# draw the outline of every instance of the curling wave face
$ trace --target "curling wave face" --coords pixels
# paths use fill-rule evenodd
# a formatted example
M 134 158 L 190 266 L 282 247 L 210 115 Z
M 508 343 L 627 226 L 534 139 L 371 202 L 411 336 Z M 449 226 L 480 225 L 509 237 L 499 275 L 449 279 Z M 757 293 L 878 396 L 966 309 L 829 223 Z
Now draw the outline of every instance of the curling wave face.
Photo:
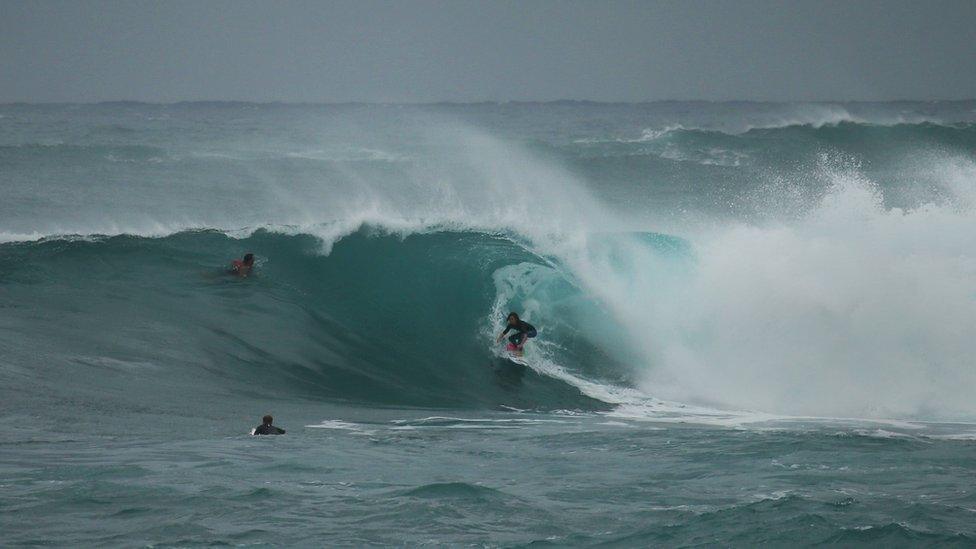
M 32 362 L 30 377 L 46 393 L 61 395 L 119 385 L 129 388 L 122 399 L 170 401 L 175 393 L 159 394 L 158 385 L 163 378 L 179 392 L 219 395 L 223 393 L 338 400 L 368 404 L 491 409 L 499 405 L 537 409 L 607 409 L 604 405 L 555 380 L 523 371 L 496 359 L 481 336 L 497 291 L 491 274 L 516 269 L 505 276 L 506 283 L 546 286 L 547 314 L 586 299 L 534 255 L 506 239 L 475 233 L 438 233 L 401 238 L 376 234 L 368 227 L 340 241 L 328 256 L 320 254 L 321 241 L 308 235 L 283 235 L 261 231 L 240 241 L 214 231 L 185 232 L 159 239 L 124 236 L 72 241 L 58 240 L 0 246 L 7 311 L 5 324 L 17 345 L 5 358 L 8 367 Z M 258 255 L 258 274 L 245 280 L 228 275 L 212 258 L 237 255 L 245 248 Z M 566 342 L 567 351 L 586 364 L 597 351 L 580 342 Z M 548 329 L 557 342 L 561 330 L 553 325 Z M 517 383 L 521 389 L 513 394 L 506 383 Z

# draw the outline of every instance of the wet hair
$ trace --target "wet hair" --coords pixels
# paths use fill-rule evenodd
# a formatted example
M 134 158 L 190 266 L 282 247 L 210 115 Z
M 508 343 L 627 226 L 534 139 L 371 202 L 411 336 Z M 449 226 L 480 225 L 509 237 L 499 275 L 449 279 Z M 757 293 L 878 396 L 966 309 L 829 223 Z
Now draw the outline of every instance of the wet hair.
M 511 320 L 514 316 L 514 318 L 517 323 L 520 319 L 517 313 L 513 312 L 511 312 L 506 316 L 506 321 L 507 321 Z
M 273 417 L 270 415 L 264 415 L 262 419 L 263 424 L 265 424 L 269 425 L 273 423 Z
M 244 255 L 243 259 L 243 263 L 245 264 L 249 264 L 253 263 L 254 257 L 253 253 L 248 253 Z

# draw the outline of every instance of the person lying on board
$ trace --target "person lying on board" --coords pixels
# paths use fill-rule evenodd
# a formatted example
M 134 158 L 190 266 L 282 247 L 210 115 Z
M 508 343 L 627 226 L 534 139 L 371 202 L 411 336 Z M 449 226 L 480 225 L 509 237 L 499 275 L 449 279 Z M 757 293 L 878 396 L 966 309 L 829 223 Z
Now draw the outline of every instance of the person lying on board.
M 252 272 L 254 261 L 254 255 L 251 253 L 246 253 L 240 261 L 236 259 L 232 261 L 230 271 L 233 274 L 240 277 L 246 277 Z
M 534 326 L 520 319 L 517 313 L 511 311 L 507 317 L 507 324 L 505 328 L 497 338 L 495 342 L 501 342 L 502 338 L 510 331 L 514 330 L 514 334 L 508 338 L 509 342 L 506 349 L 517 356 L 522 356 L 524 349 L 524 345 L 527 339 L 536 337 L 537 331 Z

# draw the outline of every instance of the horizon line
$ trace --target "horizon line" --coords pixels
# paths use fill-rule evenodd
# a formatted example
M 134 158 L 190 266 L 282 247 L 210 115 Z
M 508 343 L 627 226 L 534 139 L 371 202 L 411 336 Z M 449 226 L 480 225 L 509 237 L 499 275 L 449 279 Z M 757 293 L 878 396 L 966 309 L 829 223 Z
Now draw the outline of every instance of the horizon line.
M 580 99 L 527 100 L 417 101 L 308 101 L 213 99 L 161 101 L 151 101 L 128 99 L 88 101 L 0 101 L 0 106 L 30 105 L 37 106 L 80 105 L 89 106 L 127 104 L 139 105 L 168 106 L 203 104 L 286 106 L 463 106 L 486 105 L 535 105 L 560 104 L 625 105 L 640 105 L 678 103 L 723 104 L 860 104 L 883 103 L 957 103 L 976 102 L 976 97 L 971 98 L 913 99 L 894 99 L 874 100 L 852 99 L 783 100 L 729 99 L 716 100 L 704 99 L 669 99 L 626 101 L 612 101 Z

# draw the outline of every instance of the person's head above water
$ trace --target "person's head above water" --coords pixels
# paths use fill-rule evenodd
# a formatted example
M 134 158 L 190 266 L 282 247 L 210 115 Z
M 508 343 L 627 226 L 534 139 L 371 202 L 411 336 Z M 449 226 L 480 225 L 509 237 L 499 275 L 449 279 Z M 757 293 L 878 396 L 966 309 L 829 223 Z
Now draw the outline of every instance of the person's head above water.
M 252 265 L 254 261 L 254 257 L 253 253 L 246 253 L 243 257 L 243 261 L 241 262 L 245 265 Z
M 510 312 L 507 317 L 507 323 L 510 325 L 517 325 L 520 320 L 518 314 L 514 312 Z
M 262 424 L 255 428 L 251 432 L 252 435 L 280 435 L 285 434 L 285 430 L 273 425 L 273 417 L 270 415 L 265 415 L 262 419 Z

